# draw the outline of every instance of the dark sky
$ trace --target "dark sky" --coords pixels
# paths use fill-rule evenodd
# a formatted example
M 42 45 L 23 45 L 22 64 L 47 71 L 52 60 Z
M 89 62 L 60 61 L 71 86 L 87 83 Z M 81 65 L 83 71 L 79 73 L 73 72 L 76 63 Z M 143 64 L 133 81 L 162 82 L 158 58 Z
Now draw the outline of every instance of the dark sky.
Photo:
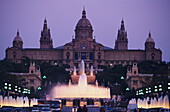
M 151 31 L 152 37 L 155 41 L 156 47 L 161 49 L 163 53 L 163 61 L 170 61 L 170 23 L 170 0 L 0 0 L 0 59 L 3 59 L 5 56 L 5 49 L 12 46 L 12 42 L 16 34 L 18 28 L 23 41 L 24 48 L 39 48 L 39 44 L 40 34 L 43 27 L 43 22 L 46 16 L 48 24 L 50 28 L 53 41 L 53 46 L 56 47 L 64 44 L 71 41 L 73 35 L 75 35 L 74 32 L 75 27 L 78 21 L 81 17 L 81 15 L 84 5 L 87 13 L 87 17 L 90 21 L 93 27 L 94 32 L 94 36 L 96 36 L 96 40 L 106 46 L 114 48 L 115 40 L 117 36 L 117 32 L 120 27 L 120 23 L 123 17 L 125 23 L 125 27 L 127 31 L 129 43 L 129 49 L 144 49 L 144 43 L 148 36 L 149 30 Z

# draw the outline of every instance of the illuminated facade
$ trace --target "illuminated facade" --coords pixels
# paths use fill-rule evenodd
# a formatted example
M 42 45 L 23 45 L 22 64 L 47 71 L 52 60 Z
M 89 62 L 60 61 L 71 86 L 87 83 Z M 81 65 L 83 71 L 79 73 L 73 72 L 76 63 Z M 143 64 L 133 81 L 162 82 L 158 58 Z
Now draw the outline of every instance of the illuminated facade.
M 49 62 L 56 65 L 68 64 L 73 69 L 75 65 L 77 69 L 78 68 L 79 68 L 82 58 L 85 62 L 86 74 L 89 70 L 91 65 L 93 65 L 95 70 L 99 66 L 97 65 L 113 66 L 116 64 L 120 64 L 125 65 L 129 64 L 131 65 L 134 60 L 139 61 L 137 62 L 148 60 L 152 60 L 158 62 L 162 61 L 162 51 L 156 48 L 155 47 L 155 43 L 151 36 L 150 32 L 149 35 L 145 43 L 145 49 L 128 49 L 128 43 L 127 32 L 125 29 L 124 21 L 122 19 L 120 28 L 118 31 L 117 39 L 116 39 L 114 48 L 107 47 L 100 43 L 96 42 L 96 41 L 93 35 L 93 28 L 90 22 L 86 17 L 86 12 L 87 11 L 83 10 L 82 15 L 82 17 L 78 22 L 75 29 L 75 38 L 73 38 L 71 42 L 65 44 L 65 45 L 57 47 L 53 47 L 53 42 L 50 33 L 50 28 L 49 30 L 47 26 L 47 22 L 46 18 L 44 21 L 44 25 L 43 29 L 41 33 L 40 44 L 40 48 L 23 48 L 23 42 L 18 32 L 13 42 L 13 46 L 9 48 L 6 49 L 6 58 L 13 61 L 14 62 L 19 63 L 26 59 L 26 58 L 37 63 L 42 62 L 42 61 Z

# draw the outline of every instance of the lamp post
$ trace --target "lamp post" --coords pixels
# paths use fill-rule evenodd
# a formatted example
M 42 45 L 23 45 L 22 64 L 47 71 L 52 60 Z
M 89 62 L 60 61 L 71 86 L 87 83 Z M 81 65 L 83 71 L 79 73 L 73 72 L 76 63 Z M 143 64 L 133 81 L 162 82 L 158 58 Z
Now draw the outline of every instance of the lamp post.
M 159 84 L 159 92 L 162 92 L 162 86 L 163 85 Z
M 168 91 L 170 91 L 170 82 L 168 82 Z
M 136 95 L 138 96 L 139 95 L 139 91 L 136 91 Z
M 8 85 L 9 87 L 8 88 L 10 92 L 12 88 L 11 89 L 11 84 L 9 83 Z
M 156 85 L 154 88 L 154 92 L 158 92 L 158 89 Z
M 7 90 L 8 89 L 8 85 L 7 81 L 4 85 L 4 89 Z

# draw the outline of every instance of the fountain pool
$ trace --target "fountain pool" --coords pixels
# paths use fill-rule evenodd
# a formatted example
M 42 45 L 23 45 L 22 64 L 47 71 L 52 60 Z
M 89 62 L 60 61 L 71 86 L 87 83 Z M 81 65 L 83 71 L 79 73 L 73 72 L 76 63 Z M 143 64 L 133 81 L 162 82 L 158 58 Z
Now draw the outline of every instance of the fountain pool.
M 80 66 L 79 74 L 80 76 L 79 80 L 77 85 L 72 85 L 71 83 L 68 85 L 58 85 L 54 87 L 48 96 L 50 97 L 49 99 L 61 98 L 62 99 L 66 98 L 70 99 L 75 98 L 95 98 L 93 99 L 98 98 L 108 98 L 109 100 L 110 96 L 110 88 L 100 87 L 97 85 L 88 85 L 87 82 L 87 77 L 85 73 L 84 66 L 84 62 L 82 59 Z

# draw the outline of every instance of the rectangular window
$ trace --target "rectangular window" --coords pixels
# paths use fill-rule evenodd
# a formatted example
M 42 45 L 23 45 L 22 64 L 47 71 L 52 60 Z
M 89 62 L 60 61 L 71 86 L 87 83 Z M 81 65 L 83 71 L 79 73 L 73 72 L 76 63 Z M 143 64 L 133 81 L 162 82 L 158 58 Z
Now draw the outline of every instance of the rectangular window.
M 34 84 L 34 79 L 30 79 L 30 83 L 33 84 Z
M 90 58 L 89 56 L 90 60 L 93 60 L 93 53 L 90 53 Z
M 133 80 L 133 85 L 138 85 L 137 82 L 137 80 Z
M 75 60 L 78 60 L 78 53 L 75 53 Z
M 82 52 L 81 55 L 81 59 L 86 59 L 86 52 Z

